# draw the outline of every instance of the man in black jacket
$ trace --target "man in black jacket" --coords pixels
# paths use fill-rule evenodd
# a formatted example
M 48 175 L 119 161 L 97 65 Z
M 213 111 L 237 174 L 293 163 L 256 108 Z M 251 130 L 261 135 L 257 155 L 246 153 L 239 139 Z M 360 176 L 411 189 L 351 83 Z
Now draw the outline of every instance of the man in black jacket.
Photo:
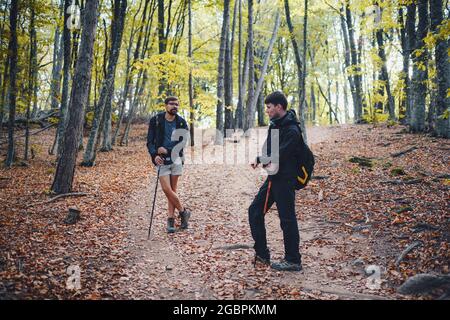
M 188 229 L 188 221 L 191 214 L 182 204 L 176 192 L 179 177 L 182 175 L 183 167 L 183 148 L 187 140 L 188 132 L 188 126 L 185 120 L 177 114 L 179 105 L 179 101 L 177 97 L 172 96 L 165 99 L 165 107 L 166 111 L 159 113 L 150 119 L 147 138 L 147 147 L 152 159 L 152 161 L 155 165 L 160 167 L 159 172 L 161 186 L 168 200 L 168 215 L 167 230 L 169 234 L 175 232 L 175 208 L 179 211 L 179 215 L 181 219 L 181 229 Z M 178 140 L 175 136 L 179 136 Z
M 282 271 L 302 271 L 301 258 L 299 250 L 299 233 L 295 210 L 295 196 L 296 158 L 301 138 L 301 134 L 294 110 L 287 111 L 287 100 L 282 92 L 276 91 L 265 98 L 266 111 L 271 121 L 267 139 L 262 151 L 267 150 L 266 155 L 258 157 L 251 167 L 255 169 L 261 162 L 268 172 L 268 177 L 258 192 L 249 208 L 249 220 L 252 236 L 255 242 L 254 247 L 256 253 L 255 261 L 270 265 L 270 253 L 267 245 L 264 215 L 274 202 L 277 207 L 284 239 L 285 257 L 281 262 L 271 264 L 271 268 Z M 277 150 L 271 150 L 272 140 L 277 136 L 279 144 Z

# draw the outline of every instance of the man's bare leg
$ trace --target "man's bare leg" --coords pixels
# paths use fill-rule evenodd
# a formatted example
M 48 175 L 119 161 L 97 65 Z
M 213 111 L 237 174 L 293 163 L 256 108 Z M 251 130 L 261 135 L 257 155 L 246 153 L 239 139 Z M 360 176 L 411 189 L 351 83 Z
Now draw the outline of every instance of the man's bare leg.
M 170 183 L 172 191 L 175 193 L 177 192 L 177 188 L 178 180 L 179 176 L 176 176 L 170 175 Z M 169 218 L 170 217 L 174 217 L 175 215 L 175 206 L 171 203 L 173 202 L 168 201 Z
M 178 180 L 178 176 L 172 176 L 175 178 L 171 178 L 173 177 L 169 175 L 167 176 L 160 177 L 161 186 L 168 200 L 169 206 L 169 212 L 168 214 L 169 218 L 175 218 L 174 209 L 176 208 L 180 213 L 184 209 L 176 193 L 177 182 Z M 172 188 L 172 179 L 175 182 L 175 192 Z

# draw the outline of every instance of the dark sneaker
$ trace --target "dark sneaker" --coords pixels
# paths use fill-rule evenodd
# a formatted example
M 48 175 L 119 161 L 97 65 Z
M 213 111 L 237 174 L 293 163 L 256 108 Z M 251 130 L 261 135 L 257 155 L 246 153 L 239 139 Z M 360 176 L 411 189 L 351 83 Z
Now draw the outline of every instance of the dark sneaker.
M 268 266 L 270 265 L 270 257 L 269 259 L 267 258 L 263 258 L 257 255 L 255 255 L 254 263 L 254 267 L 256 267 L 256 262 L 261 263 Z
M 167 232 L 170 233 L 174 233 L 175 231 L 175 219 L 173 218 L 168 218 L 167 223 Z
M 188 221 L 191 215 L 191 213 L 187 210 L 185 209 L 184 211 L 179 213 L 179 214 L 181 218 L 181 229 L 187 229 L 188 227 Z
M 283 259 L 280 262 L 274 263 L 271 264 L 271 268 L 280 271 L 300 271 L 302 270 L 302 266 L 303 265 L 290 262 Z

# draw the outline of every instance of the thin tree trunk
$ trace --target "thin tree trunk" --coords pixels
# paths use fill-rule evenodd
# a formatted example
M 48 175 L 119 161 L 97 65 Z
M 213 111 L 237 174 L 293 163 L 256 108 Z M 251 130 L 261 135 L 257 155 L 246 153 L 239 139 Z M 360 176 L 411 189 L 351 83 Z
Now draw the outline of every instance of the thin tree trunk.
M 310 104 L 312 111 L 311 120 L 312 124 L 316 124 L 316 107 L 315 90 L 313 82 L 311 82 L 310 97 Z
M 231 31 L 227 33 L 227 41 L 225 63 L 225 120 L 224 126 L 225 128 L 225 137 L 227 133 L 226 129 L 233 129 L 234 125 L 233 110 L 233 60 L 234 48 L 235 36 L 236 20 L 238 8 L 238 3 L 235 1 L 233 13 L 233 21 Z M 229 35 L 231 32 L 231 43 L 229 40 Z
M 7 105 L 6 96 L 6 89 L 8 85 L 8 81 L 7 80 L 8 76 L 9 64 L 10 60 L 9 59 L 9 55 L 7 54 L 5 61 L 4 68 L 2 88 L 0 100 L 0 136 L 1 136 L 3 129 L 3 122 L 5 111 L 6 111 L 5 106 Z
M 10 38 L 8 48 L 8 52 L 10 65 L 9 84 L 9 111 L 8 134 L 8 145 L 7 156 L 5 165 L 9 168 L 11 167 L 14 161 L 15 155 L 14 128 L 16 109 L 16 98 L 17 92 L 16 83 L 17 73 L 18 51 L 17 26 L 18 14 L 19 9 L 18 6 L 18 0 L 11 0 L 10 13 Z
M 362 77 L 358 74 L 361 72 L 361 68 L 358 62 L 358 50 L 355 43 L 354 29 L 352 19 L 352 15 L 347 1 L 345 8 L 346 21 L 349 43 L 350 51 L 351 67 L 354 69 L 353 72 L 356 73 L 353 77 L 354 87 L 355 92 L 354 93 L 354 122 L 359 124 L 362 120 L 362 113 L 364 105 L 364 102 L 362 86 Z
M 103 129 L 102 122 L 108 126 L 108 121 L 107 116 L 111 117 L 111 102 L 114 89 L 115 73 L 121 45 L 125 16 L 127 5 L 127 0 L 114 0 L 114 10 L 111 28 L 111 47 L 109 57 L 107 73 L 102 85 L 102 89 L 100 94 L 100 98 L 95 112 L 91 130 L 83 158 L 82 165 L 85 166 L 93 166 L 96 158 L 99 130 Z M 103 145 L 103 151 L 108 151 L 111 149 L 109 130 L 108 132 Z M 104 113 L 105 107 L 110 109 Z M 110 129 L 110 119 L 108 130 Z
M 166 38 L 164 30 L 165 30 L 164 26 L 165 22 L 164 15 L 164 0 L 158 0 L 158 42 L 159 54 L 163 54 L 166 50 L 167 46 L 167 38 Z M 166 90 L 167 85 L 164 79 L 160 79 L 159 88 L 159 94 L 161 102 L 162 100 L 162 96 L 163 94 Z M 169 13 L 169 19 L 170 21 L 171 0 L 170 3 L 168 7 Z
M 110 92 L 109 97 L 105 106 L 105 120 L 103 128 L 103 139 L 101 151 L 103 152 L 107 152 L 112 150 L 112 139 L 111 135 L 112 127 L 112 102 L 114 95 L 114 88 L 115 74 L 111 84 L 112 87 Z M 127 4 L 127 0 L 122 0 L 121 4 L 117 26 L 111 31 L 115 32 L 112 35 L 113 39 L 112 46 L 116 46 L 117 51 L 112 51 L 111 54 L 116 54 L 118 58 L 114 58 L 116 66 L 120 51 L 123 33 L 125 25 L 125 19 Z
M 300 102 L 300 108 L 302 111 L 302 113 L 299 113 L 299 116 L 303 117 L 302 122 L 304 122 L 305 111 L 304 108 L 303 104 L 306 103 L 306 86 L 307 66 L 306 61 L 307 45 L 308 41 L 307 43 L 308 17 L 308 0 L 305 0 L 304 3 L 305 8 L 304 9 L 303 35 L 303 47 L 302 64 L 303 68 L 301 86 L 300 91 L 301 89 L 301 96 L 299 96 Z M 305 129 L 303 124 L 303 131 Z
M 61 80 L 61 74 L 63 54 L 63 50 L 62 48 L 64 44 L 63 39 L 59 25 L 57 25 L 55 32 L 54 46 L 53 59 L 52 76 L 52 80 L 50 88 L 51 104 L 51 109 L 56 110 L 59 106 L 60 102 Z M 63 9 L 64 11 L 64 1 L 61 1 L 60 10 L 60 14 L 64 20 Z
M 412 52 L 416 45 L 416 32 L 415 28 L 417 7 L 416 3 L 410 3 L 407 8 L 407 15 L 406 26 L 407 40 L 406 38 L 407 46 L 407 50 L 406 54 L 408 55 L 407 59 L 408 63 L 408 87 L 409 93 L 406 98 L 407 98 L 406 103 L 406 124 L 410 125 L 411 117 L 411 112 L 413 105 L 413 96 L 412 85 L 411 80 L 412 82 L 411 76 L 409 76 L 409 63 Z
M 264 100 L 264 93 L 261 91 L 258 97 L 257 102 L 258 121 L 258 126 L 260 126 L 261 127 L 266 125 L 264 117 L 264 105 L 265 107 Z
M 255 93 L 255 97 L 259 97 L 262 91 L 265 75 L 266 74 L 269 61 L 273 48 L 275 41 L 277 37 L 278 31 L 280 24 L 281 19 L 280 18 L 280 13 L 278 10 L 275 18 L 275 22 L 271 38 L 266 52 L 264 57 L 264 61 L 260 71 L 260 76 L 258 79 L 256 88 Z M 255 110 L 255 106 L 251 107 Z M 254 115 L 254 111 L 253 112 L 252 114 Z M 256 100 L 254 103 L 256 104 Z
M 399 38 L 402 50 L 402 70 L 399 77 L 403 82 L 403 97 L 399 97 L 399 120 L 401 124 L 406 124 L 406 112 L 407 108 L 406 106 L 409 99 L 409 63 L 409 52 L 407 40 L 406 26 L 404 16 L 403 8 L 401 6 L 398 11 L 398 19 L 400 27 L 399 30 Z
M 70 31 L 68 27 L 68 21 L 70 18 L 70 14 L 68 13 L 68 9 L 71 4 L 71 0 L 65 0 L 64 7 L 64 21 L 63 38 L 64 44 L 63 48 L 64 52 L 63 80 L 63 85 L 59 119 L 58 127 L 56 132 L 57 136 L 57 157 L 60 157 L 63 144 L 64 133 L 66 126 L 67 114 L 67 110 L 69 91 L 70 71 L 72 63 L 71 46 L 71 38 Z
M 381 68 L 379 75 L 379 79 L 384 83 L 381 88 L 383 97 L 386 90 L 387 98 L 387 105 L 389 113 L 389 119 L 392 121 L 396 121 L 395 110 L 395 105 L 394 98 L 391 92 L 391 88 L 387 68 L 387 61 L 386 54 L 384 46 L 384 32 L 382 27 L 378 27 L 375 32 L 375 37 L 377 45 L 378 51 L 378 55 L 382 61 Z M 383 12 L 381 7 L 377 3 L 376 7 L 377 13 L 377 21 L 380 20 L 380 23 Z
M 130 130 L 132 121 L 134 117 L 136 105 L 138 102 L 136 95 L 140 92 L 139 88 L 139 84 L 141 80 L 143 74 L 142 69 L 138 75 L 136 82 L 135 91 L 134 97 L 129 97 L 130 108 L 128 113 L 126 125 L 122 136 L 120 142 L 120 146 L 123 146 L 124 144 L 128 145 L 128 137 Z M 152 14 L 148 22 L 147 16 L 147 12 L 148 8 L 149 0 L 146 0 L 143 13 L 140 27 L 138 33 L 138 38 L 136 46 L 133 57 L 133 64 L 140 59 L 143 59 L 146 50 L 141 50 L 142 42 L 146 43 L 146 39 L 143 39 L 143 35 L 142 28 L 147 24 L 152 24 L 153 18 Z M 130 95 L 133 90 L 132 79 L 130 79 Z M 160 4 L 158 1 L 158 9 L 160 8 Z M 161 90 L 161 82 L 159 89 Z M 165 50 L 165 47 L 162 48 Z M 161 98 L 161 91 L 160 95 Z
M 81 36 L 80 55 L 75 70 L 69 108 L 69 119 L 67 129 L 64 133 L 64 145 L 62 149 L 61 156 L 59 157 L 55 175 L 51 190 L 55 193 L 59 194 L 71 192 L 75 171 L 76 158 L 78 152 L 79 140 L 83 114 L 83 110 L 87 100 L 93 60 L 93 49 L 94 45 L 97 21 L 99 0 L 91 0 L 86 2 L 85 12 L 83 16 L 83 28 Z
M 127 51 L 126 67 L 125 78 L 125 82 L 121 97 L 119 101 L 119 115 L 118 120 L 112 140 L 113 147 L 116 143 L 117 139 L 123 119 L 124 118 L 126 101 L 127 101 L 131 85 L 131 54 L 134 36 L 136 32 L 134 28 L 137 15 L 140 11 L 142 4 L 140 1 L 140 6 L 137 11 L 133 18 L 128 46 Z
M 384 96 L 384 89 L 386 90 L 387 98 L 387 105 L 389 112 L 389 119 L 393 121 L 397 120 L 396 119 L 395 112 L 395 107 L 394 98 L 392 94 L 390 84 L 389 77 L 387 69 L 386 60 L 387 60 L 385 51 L 384 47 L 383 30 L 379 28 L 376 32 L 376 38 L 378 49 L 378 54 L 381 59 L 382 63 L 379 79 L 384 82 L 383 94 Z
M 189 70 L 189 84 L 188 82 L 189 90 L 189 99 L 190 121 L 190 145 L 193 146 L 195 145 L 195 138 L 194 134 L 195 124 L 195 113 L 193 100 L 194 98 L 193 77 L 192 76 L 192 68 L 190 65 Z M 192 0 L 188 0 L 188 56 L 191 64 L 193 63 L 192 58 Z
M 29 122 L 31 115 L 31 105 L 34 101 L 34 97 L 37 78 L 37 45 L 36 40 L 35 17 L 36 17 L 35 10 L 35 4 L 34 0 L 30 0 L 30 24 L 29 26 L 30 38 L 29 74 L 28 93 L 26 117 L 25 144 L 24 161 L 28 161 L 29 141 L 30 137 L 29 126 Z
M 450 66 L 448 54 L 449 50 L 449 40 L 448 40 L 437 37 L 435 51 L 437 92 L 435 101 L 436 105 L 434 135 L 450 138 L 450 117 L 448 114 L 450 106 L 450 98 L 449 94 L 450 86 Z M 439 26 L 443 23 L 443 5 L 442 0 L 430 0 L 430 9 L 431 31 L 436 34 Z M 447 117 L 445 117 L 445 112 L 447 112 Z
M 412 52 L 412 58 L 414 63 L 413 68 L 412 84 L 413 96 L 413 102 L 411 114 L 410 128 L 412 132 L 423 132 L 425 128 L 425 108 L 427 88 L 425 81 L 427 80 L 427 59 L 428 54 L 423 41 L 427 34 L 428 16 L 428 4 L 427 0 L 418 0 L 418 13 L 419 19 L 416 36 L 416 50 L 421 50 L 419 55 L 414 53 L 418 51 Z
M 297 70 L 298 88 L 297 86 L 299 100 L 298 113 L 300 124 L 302 131 L 304 141 L 307 143 L 307 135 L 305 127 L 304 118 L 302 107 L 303 102 L 302 102 L 304 95 L 302 91 L 302 85 L 304 68 L 299 48 L 297 41 L 295 37 L 294 27 L 292 23 L 290 12 L 289 2 L 288 0 L 284 0 L 284 4 L 286 17 L 286 21 L 287 23 L 291 41 L 293 47 Z
M 248 91 L 247 96 L 246 111 L 244 125 L 244 131 L 246 131 L 254 126 L 254 110 L 251 106 L 254 104 L 255 94 L 254 81 L 255 83 L 254 74 L 254 47 L 253 40 L 254 42 L 253 27 L 253 0 L 248 0 L 248 44 L 247 42 L 248 48 Z
M 216 120 L 216 130 L 215 144 L 223 145 L 224 123 L 223 115 L 224 113 L 224 104 L 225 100 L 224 91 L 225 61 L 227 36 L 229 28 L 229 8 L 230 2 L 229 0 L 225 0 L 224 3 L 223 19 L 220 42 L 220 49 L 218 61 L 217 95 Z
M 235 122 L 234 127 L 237 129 L 243 126 L 242 122 L 243 110 L 243 94 L 242 90 L 243 86 L 242 61 L 242 0 L 235 0 L 239 2 L 238 3 L 239 26 L 238 27 L 238 99 L 237 106 L 235 114 Z
M 236 113 L 235 118 L 236 123 L 235 128 L 243 129 L 245 121 L 245 115 L 244 108 L 245 98 L 246 86 L 248 82 L 248 66 L 249 62 L 248 45 L 247 43 L 245 47 L 244 64 L 241 69 L 241 81 L 239 89 L 239 95 Z
M 345 19 L 342 13 L 340 17 L 341 26 L 341 30 L 344 42 L 344 59 L 345 67 L 343 71 L 344 75 L 345 76 L 346 76 L 349 84 L 350 90 L 352 97 L 353 106 L 353 110 L 355 110 L 355 105 L 357 102 L 356 94 L 356 90 L 354 84 L 353 76 L 350 74 L 349 69 L 351 67 L 350 54 L 350 48 L 347 29 Z

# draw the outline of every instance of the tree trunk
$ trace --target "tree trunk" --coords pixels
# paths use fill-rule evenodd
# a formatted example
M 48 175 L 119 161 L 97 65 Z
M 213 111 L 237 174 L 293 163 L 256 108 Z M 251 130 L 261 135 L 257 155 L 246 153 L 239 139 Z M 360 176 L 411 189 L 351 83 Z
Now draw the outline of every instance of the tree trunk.
M 317 110 L 316 103 L 315 94 L 315 90 L 313 82 L 311 82 L 310 95 L 310 104 L 312 111 L 311 120 L 312 124 L 316 124 L 316 108 Z
M 407 49 L 406 54 L 408 55 L 407 59 L 408 63 L 408 90 L 409 94 L 407 95 L 406 106 L 406 124 L 409 124 L 411 120 L 411 113 L 413 101 L 413 95 L 411 79 L 409 75 L 409 64 L 411 55 L 416 45 L 416 32 L 415 28 L 416 20 L 417 5 L 414 3 L 410 3 L 407 8 L 406 33 L 407 34 L 406 41 Z M 406 65 L 403 67 L 406 68 Z
M 125 78 L 124 88 L 123 88 L 121 97 L 119 101 L 119 115 L 117 124 L 114 133 L 112 140 L 112 145 L 114 146 L 116 144 L 117 138 L 119 134 L 121 125 L 124 117 L 125 112 L 125 108 L 126 102 L 128 98 L 131 85 L 131 54 L 133 42 L 135 31 L 134 27 L 136 18 L 139 12 L 141 7 L 139 7 L 133 19 L 127 51 Z M 142 2 L 139 4 L 142 5 Z
M 400 97 L 399 102 L 399 120 L 401 124 L 407 124 L 407 104 L 409 103 L 410 89 L 409 64 L 409 48 L 407 38 L 407 23 L 405 23 L 403 8 L 399 8 L 398 12 L 400 29 L 399 31 L 400 35 L 400 42 L 402 50 L 402 71 L 399 77 L 403 82 L 403 97 Z M 409 7 L 407 10 L 410 11 Z
M 384 82 L 383 95 L 384 97 L 384 89 L 386 90 L 387 98 L 387 105 L 389 112 L 389 119 L 393 121 L 397 120 L 396 119 L 395 112 L 395 107 L 394 98 L 392 94 L 389 79 L 386 62 L 386 55 L 384 47 L 383 30 L 379 28 L 376 32 L 376 38 L 378 49 L 378 54 L 382 61 L 382 65 L 381 67 L 379 79 Z
M 135 111 L 135 108 L 138 101 L 136 95 L 140 92 L 139 88 L 139 84 L 143 74 L 142 69 L 138 75 L 136 82 L 134 93 L 134 97 L 131 97 L 131 93 L 133 92 L 133 85 L 132 78 L 130 78 L 130 89 L 129 87 L 130 94 L 129 101 L 130 105 L 125 128 L 124 133 L 121 138 L 120 142 L 120 146 L 123 146 L 124 144 L 128 145 L 128 137 L 130 130 Z M 143 39 L 143 35 L 142 28 L 147 24 L 152 24 L 153 14 L 148 21 L 147 14 L 149 0 L 146 0 L 142 17 L 141 25 L 138 29 L 138 38 L 133 57 L 133 64 L 139 60 L 144 58 L 145 50 L 141 50 L 142 41 L 145 45 L 146 39 Z M 129 76 L 132 77 L 132 71 Z M 161 85 L 159 88 L 161 89 Z
M 257 103 L 258 121 L 258 126 L 262 127 L 266 125 L 264 115 L 265 110 L 264 97 L 264 92 L 263 94 L 262 90 L 258 96 Z
M 258 79 L 256 88 L 255 93 L 255 98 L 259 97 L 262 91 L 265 75 L 266 74 L 269 61 L 277 35 L 280 24 L 280 13 L 281 12 L 277 11 L 275 22 L 271 38 L 269 43 L 268 48 L 264 56 L 264 61 L 260 71 L 260 76 Z M 254 117 L 254 112 L 256 105 L 256 101 L 254 101 L 252 106 L 253 110 L 254 111 L 250 114 L 253 114 Z
M 114 91 L 114 85 L 116 68 L 120 50 L 124 25 L 125 16 L 127 4 L 127 0 L 114 0 L 113 16 L 111 28 L 111 46 L 106 77 L 103 82 L 99 101 L 96 108 L 91 130 L 83 158 L 82 165 L 85 166 L 91 166 L 95 165 L 97 138 L 100 129 L 104 128 L 101 126 L 102 118 L 104 119 L 103 123 L 107 126 L 108 131 L 103 146 L 103 151 L 107 151 L 111 150 L 110 133 L 111 124 L 110 120 L 111 116 L 111 102 Z M 106 106 L 109 108 L 104 116 L 104 111 Z
M 242 0 L 236 0 L 238 3 L 239 26 L 238 27 L 238 85 L 238 99 L 237 106 L 235 114 L 234 125 L 235 129 L 242 128 L 243 102 L 243 94 L 242 89 L 243 85 L 242 62 Z
M 346 75 L 349 85 L 352 98 L 353 106 L 353 110 L 355 110 L 355 104 L 357 103 L 356 90 L 355 88 L 353 76 L 350 74 L 349 69 L 351 68 L 350 51 L 350 46 L 349 42 L 347 29 L 345 19 L 343 15 L 342 13 L 340 17 L 342 37 L 344 41 L 344 50 L 345 48 L 344 56 L 344 60 L 345 66 L 344 71 L 344 75 Z
M 79 140 L 83 114 L 83 110 L 87 100 L 93 60 L 93 50 L 96 30 L 99 0 L 91 0 L 86 2 L 85 12 L 83 16 L 83 28 L 81 36 L 80 53 L 75 70 L 69 108 L 69 119 L 67 129 L 64 133 L 64 144 L 61 154 L 59 158 L 53 183 L 51 188 L 53 192 L 58 194 L 71 192 L 75 171 L 76 159 L 78 151 Z
M 63 39 L 61 35 L 61 30 L 59 26 L 56 26 L 54 42 L 53 62 L 52 71 L 52 80 L 50 88 L 51 104 L 51 109 L 56 110 L 59 106 L 60 102 L 61 80 L 61 72 L 62 66 L 63 52 L 62 48 L 64 44 Z M 64 11 L 64 1 L 61 1 L 60 11 L 60 15 L 64 18 L 63 9 Z
M 158 42 L 159 54 L 163 54 L 166 50 L 167 46 L 167 39 L 165 35 L 165 30 L 164 26 L 165 22 L 164 15 L 164 0 L 158 0 Z M 166 90 L 166 84 L 164 80 L 165 79 L 160 79 L 159 88 L 159 97 L 162 102 L 162 96 L 163 94 Z M 171 4 L 170 2 L 168 10 L 170 15 Z
M 31 115 L 31 104 L 35 102 L 34 96 L 35 97 L 37 77 L 37 44 L 35 24 L 36 13 L 35 12 L 35 0 L 30 0 L 30 26 L 29 24 L 30 40 L 29 73 L 28 93 L 26 117 L 27 119 L 26 126 L 25 141 L 25 145 L 24 160 L 27 161 L 28 159 L 29 143 L 30 136 L 29 127 L 29 122 Z M 33 107 L 33 114 L 35 111 Z
M 57 134 L 57 157 L 60 157 L 62 148 L 64 141 L 63 142 L 64 133 L 66 126 L 67 114 L 67 110 L 69 91 L 70 71 L 72 63 L 71 46 L 71 36 L 70 31 L 68 27 L 68 22 L 70 18 L 70 13 L 68 13 L 68 9 L 71 4 L 71 0 L 65 0 L 64 7 L 64 19 L 63 40 L 64 44 L 63 48 L 64 52 L 63 80 L 62 99 L 61 97 L 60 113 L 58 126 L 56 134 Z
M 354 92 L 353 96 L 355 100 L 354 101 L 354 123 L 361 123 L 362 119 L 362 113 L 364 105 L 364 99 L 362 87 L 362 77 L 358 74 L 362 71 L 358 62 L 358 51 L 356 47 L 355 41 L 354 30 L 352 19 L 352 15 L 348 3 L 346 3 L 345 10 L 347 30 L 349 43 L 350 52 L 351 66 L 354 70 L 351 70 L 356 73 L 353 77 L 354 87 Z
M 255 83 L 254 74 L 254 50 L 253 37 L 254 39 L 253 30 L 253 0 L 248 0 L 248 44 L 247 42 L 248 48 L 248 91 L 247 96 L 246 111 L 244 125 L 244 131 L 246 131 L 254 126 L 254 110 L 251 106 L 254 104 L 255 94 L 254 81 Z
M 9 111 L 8 134 L 8 145 L 7 156 L 5 165 L 10 168 L 12 166 L 15 156 L 14 128 L 16 109 L 16 97 L 17 93 L 16 80 L 17 76 L 18 48 L 17 30 L 18 10 L 19 12 L 18 4 L 18 0 L 12 0 L 10 8 L 10 38 L 8 48 L 10 66 L 9 83 Z
M 220 42 L 220 49 L 218 63 L 217 93 L 216 123 L 216 128 L 217 130 L 215 140 L 215 144 L 223 145 L 224 123 L 223 115 L 224 111 L 224 98 L 225 100 L 224 91 L 225 62 L 227 36 L 229 29 L 229 8 L 230 2 L 229 0 L 225 0 L 224 3 L 223 19 Z
M 3 120 L 5 112 L 5 107 L 7 104 L 6 93 L 6 89 L 8 84 L 7 77 L 8 79 L 9 61 L 9 56 L 7 53 L 4 65 L 3 81 L 1 90 L 0 105 L 0 138 L 3 130 Z
M 306 75 L 307 69 L 306 71 L 307 66 L 306 61 L 307 46 L 308 14 L 308 0 L 304 1 L 305 10 L 304 14 L 303 31 L 303 44 L 302 63 L 303 69 L 301 83 L 300 92 L 301 90 L 301 95 L 299 95 L 300 103 L 300 109 L 303 111 L 299 115 L 301 118 L 301 122 L 304 123 L 305 121 L 305 109 L 304 105 L 306 102 L 306 79 L 307 73 Z M 304 124 L 303 123 L 302 130 L 306 132 Z
M 244 117 L 245 117 L 244 107 L 245 99 L 246 85 L 248 81 L 248 67 L 249 59 L 248 48 L 248 44 L 246 44 L 245 49 L 244 61 L 244 65 L 240 68 L 241 72 L 241 78 L 239 88 L 239 94 L 237 108 L 235 116 L 235 128 L 243 129 L 245 121 Z
M 410 130 L 413 132 L 423 132 L 425 128 L 425 108 L 427 88 L 425 81 L 427 80 L 427 59 L 428 54 L 423 41 L 427 34 L 428 16 L 428 4 L 427 0 L 418 0 L 418 13 L 419 19 L 416 36 L 416 50 L 412 52 L 412 59 L 414 63 L 413 68 L 412 84 L 413 98 L 413 102 L 411 112 Z
M 194 134 L 195 124 L 195 113 L 193 100 L 194 98 L 194 93 L 192 73 L 192 68 L 190 65 L 189 72 L 189 99 L 190 121 L 190 145 L 193 146 L 195 145 L 195 138 Z M 192 58 L 192 0 L 188 0 L 188 56 L 191 64 L 193 63 Z
M 434 135 L 450 138 L 450 117 L 448 113 L 450 106 L 450 99 L 448 91 L 450 88 L 450 69 L 448 53 L 449 51 L 449 42 L 448 40 L 437 37 L 435 50 L 436 72 L 437 92 L 435 102 L 436 106 L 435 115 L 435 120 Z M 436 34 L 439 26 L 443 23 L 443 7 L 442 0 L 430 0 L 430 9 L 431 31 Z M 447 113 L 445 118 L 446 111 Z
M 103 139 L 101 151 L 107 152 L 112 150 L 112 139 L 111 135 L 112 125 L 112 102 L 114 95 L 114 90 L 115 72 L 113 78 L 111 85 L 112 87 L 104 110 L 105 116 L 104 118 L 105 120 L 103 128 Z M 116 46 L 117 51 L 111 50 L 111 55 L 118 55 L 113 59 L 113 61 L 117 67 L 117 62 L 120 52 L 121 45 L 125 22 L 126 9 L 127 5 L 127 0 L 122 0 L 121 4 L 120 12 L 118 12 L 118 19 L 117 23 L 114 28 L 112 28 L 112 47 Z
M 224 124 L 225 134 L 225 138 L 227 133 L 227 129 L 233 129 L 234 124 L 233 123 L 233 64 L 234 38 L 238 5 L 236 0 L 234 7 L 233 14 L 233 21 L 232 26 L 230 32 L 227 32 L 226 48 L 225 55 L 225 69 L 224 82 L 225 92 L 224 96 L 225 106 L 225 120 Z M 231 32 L 231 42 L 230 39 L 230 33 Z
M 304 97 L 304 93 L 302 92 L 304 67 L 302 59 L 300 54 L 300 50 L 296 40 L 294 31 L 294 27 L 292 23 L 290 12 L 289 2 L 288 0 L 284 0 L 284 5 L 286 17 L 286 21 L 287 23 L 291 41 L 294 50 L 294 54 L 296 63 L 297 73 L 298 86 L 297 87 L 299 100 L 298 113 L 300 124 L 304 141 L 307 143 L 307 135 L 304 120 L 304 111 L 302 108 Z

